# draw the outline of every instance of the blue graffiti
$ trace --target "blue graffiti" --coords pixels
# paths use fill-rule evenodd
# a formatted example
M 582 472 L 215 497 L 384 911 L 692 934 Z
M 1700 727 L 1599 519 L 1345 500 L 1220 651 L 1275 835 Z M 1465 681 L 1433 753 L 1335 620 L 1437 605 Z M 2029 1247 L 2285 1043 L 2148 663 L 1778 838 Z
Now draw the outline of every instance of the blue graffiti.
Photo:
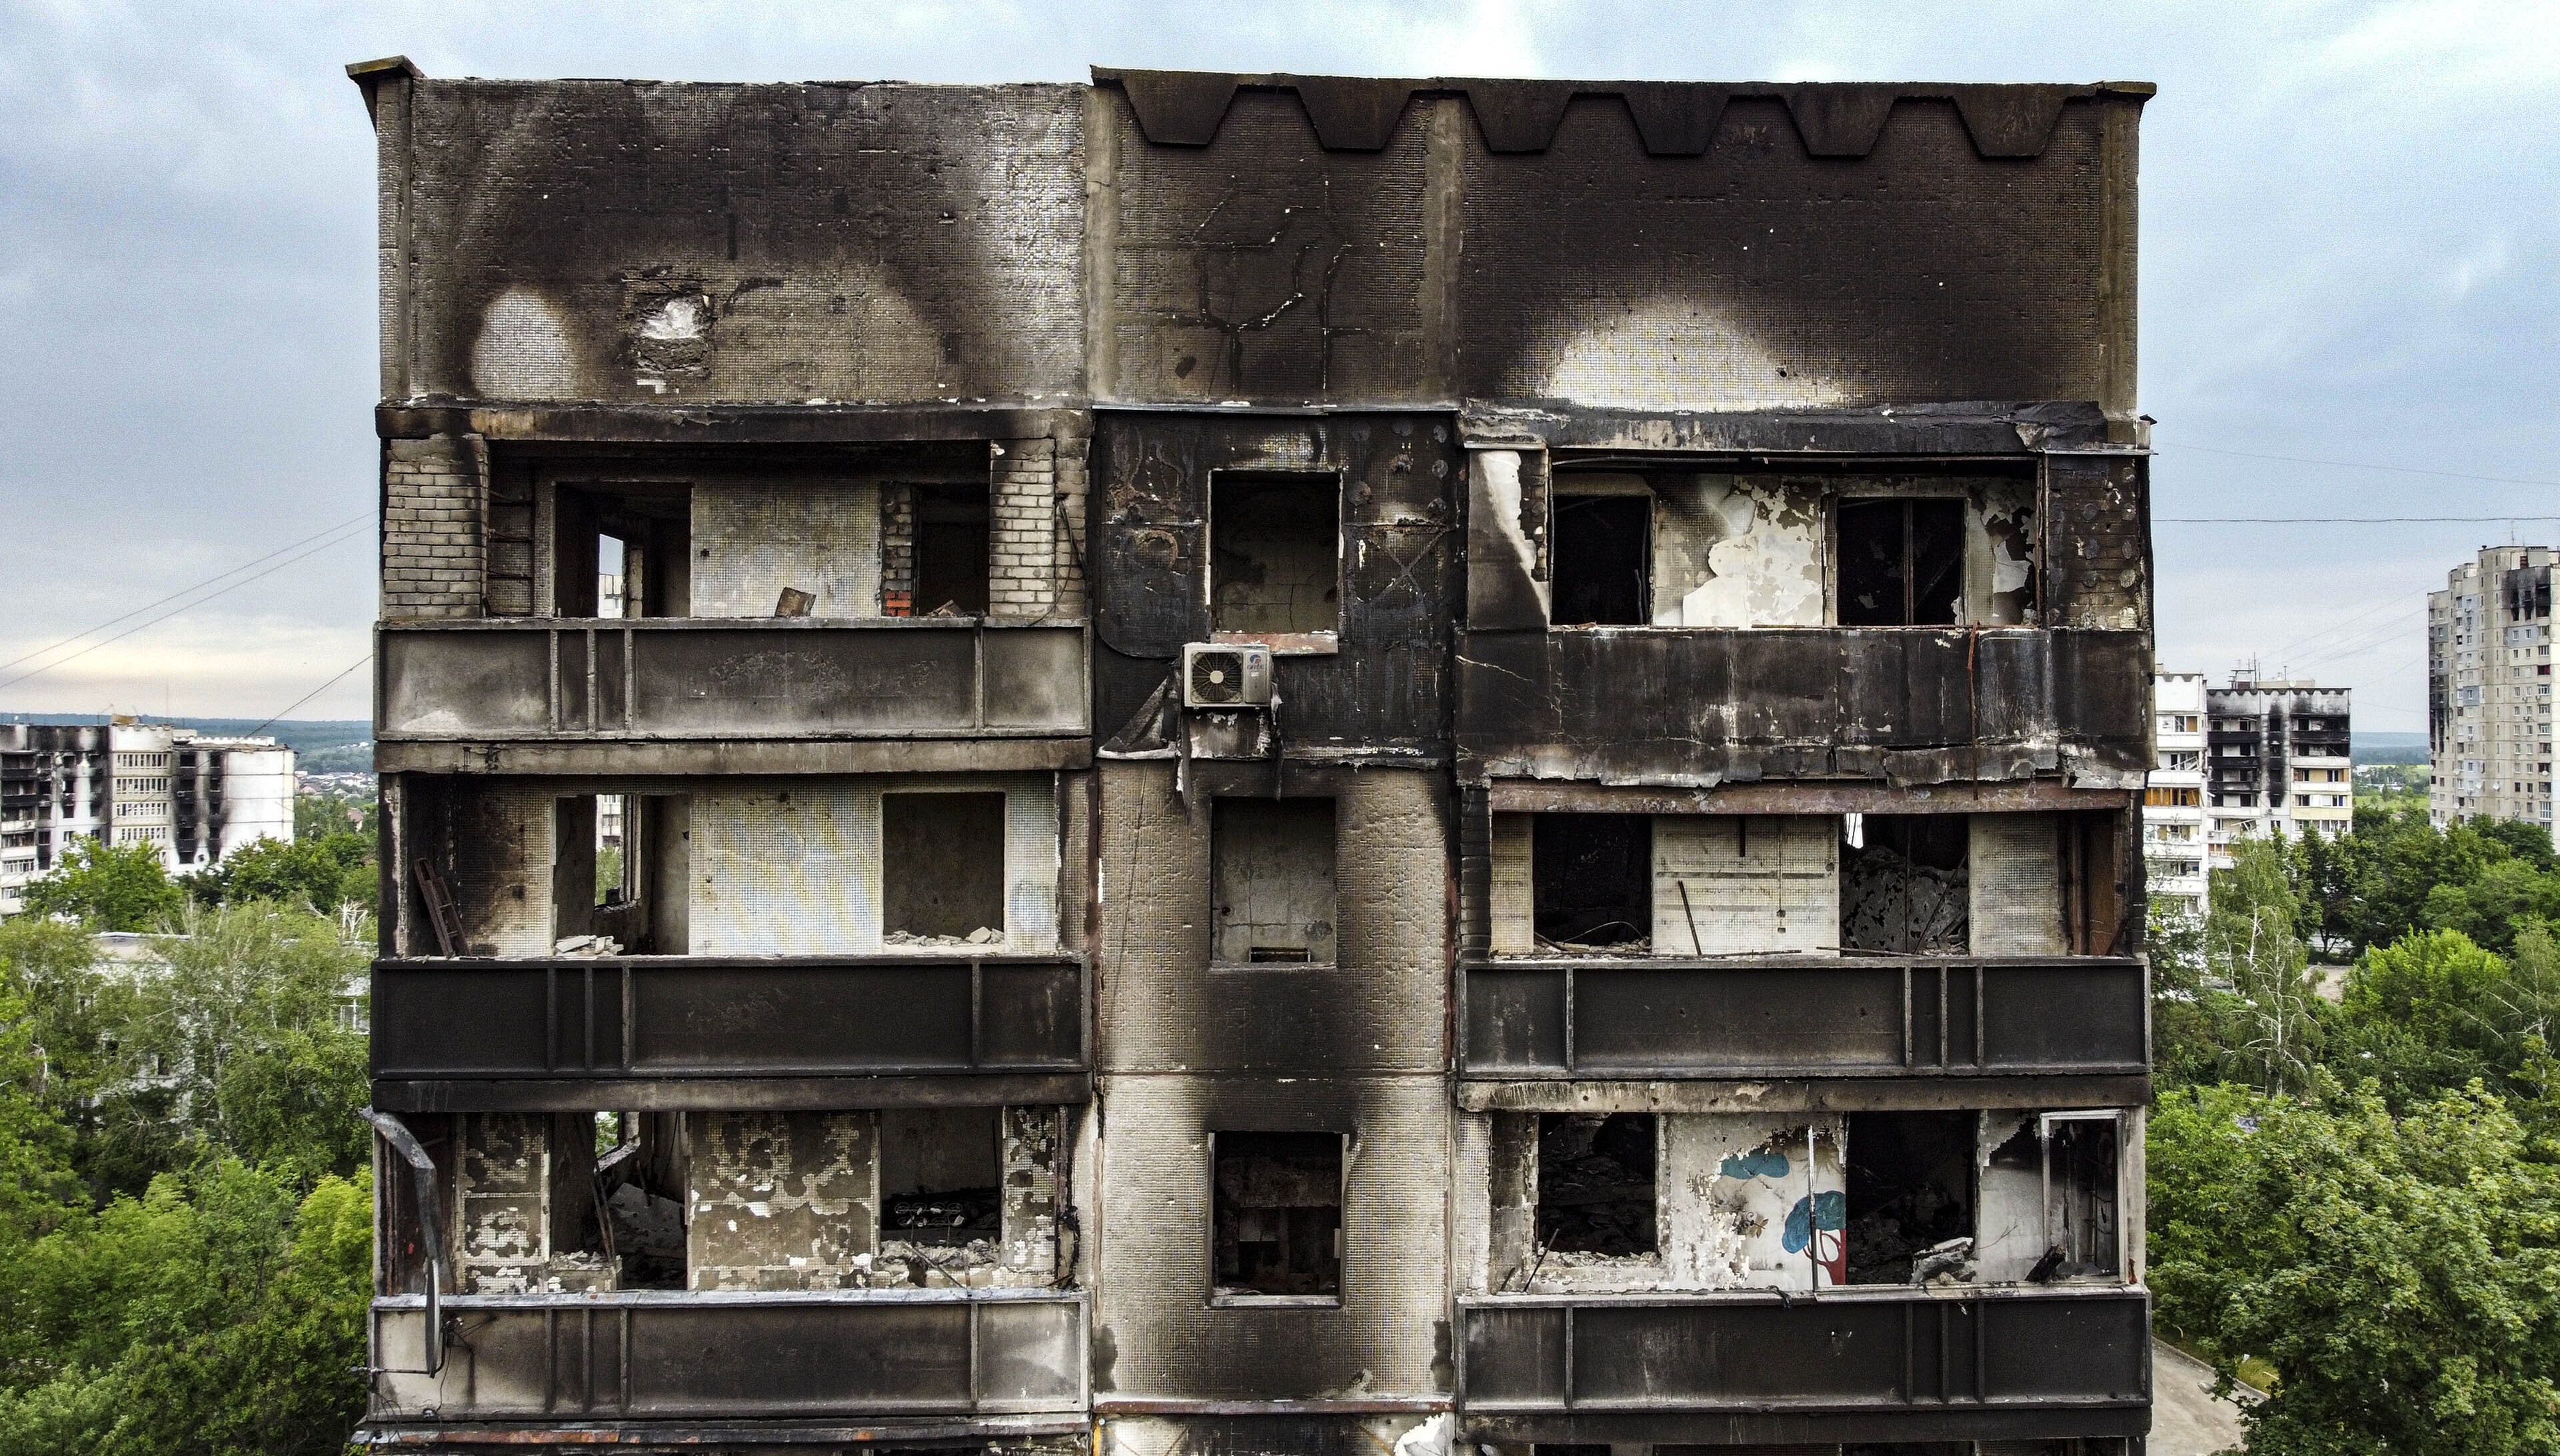
M 1844 1194 L 1835 1191 L 1821 1193 L 1811 1201 L 1811 1223 L 1823 1230 L 1839 1230 L 1844 1226 L 1845 1213 Z M 1799 1199 L 1788 1213 L 1782 1237 L 1783 1248 L 1790 1253 L 1803 1252 L 1812 1241 L 1812 1229 L 1809 1225 L 1807 1199 Z
M 1756 1151 L 1728 1156 L 1721 1162 L 1721 1177 L 1738 1180 L 1746 1180 L 1757 1177 L 1783 1179 L 1791 1172 L 1791 1163 L 1785 1154 L 1774 1149 L 1765 1148 Z

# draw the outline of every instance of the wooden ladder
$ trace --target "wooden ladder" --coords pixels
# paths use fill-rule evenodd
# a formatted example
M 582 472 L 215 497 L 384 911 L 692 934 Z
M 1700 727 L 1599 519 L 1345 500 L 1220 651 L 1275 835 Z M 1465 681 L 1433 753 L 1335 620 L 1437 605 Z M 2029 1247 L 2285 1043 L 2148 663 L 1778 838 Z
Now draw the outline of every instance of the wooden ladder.
M 449 958 L 461 954 L 463 931 L 456 906 L 442 876 L 428 860 L 420 859 L 413 863 L 413 873 L 441 955 Z

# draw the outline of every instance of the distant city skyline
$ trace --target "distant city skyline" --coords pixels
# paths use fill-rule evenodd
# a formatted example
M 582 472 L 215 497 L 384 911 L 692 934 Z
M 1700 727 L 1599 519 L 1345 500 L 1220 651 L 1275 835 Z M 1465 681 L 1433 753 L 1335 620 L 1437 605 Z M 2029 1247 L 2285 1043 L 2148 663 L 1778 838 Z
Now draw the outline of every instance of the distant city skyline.
M 1319 1 L 1281 13 L 1097 4 L 909 4 L 865 11 L 671 9 L 636 27 L 623 9 L 571 4 L 504 17 L 468 7 L 141 11 L 75 4 L 0 8 L 0 306 L 13 346 L 0 355 L 0 512 L 10 544 L 0 580 L 0 662 L 22 657 L 159 598 L 259 557 L 273 573 L 18 684 L 42 656 L 0 670 L 0 712 L 264 718 L 366 717 L 376 442 L 362 429 L 375 352 L 373 140 L 345 63 L 403 52 L 432 75 L 1075 80 L 1086 64 L 1380 74 L 1752 79 L 2149 80 L 2161 85 L 2143 122 L 2143 401 L 2157 430 L 2160 660 L 2219 678 L 2240 660 L 2355 690 L 2359 725 L 2392 732 L 2424 729 L 2424 593 L 2485 545 L 2560 540 L 2548 503 L 2560 449 L 2559 390 L 2560 197 L 2526 138 L 2560 128 L 2560 9 L 2454 3 L 2170 5 L 2118 12 L 2019 4 L 1882 13 L 1843 3 L 1783 4 L 1724 14 L 1668 6 L 1486 3 L 1371 7 Z M 2376 524 L 2185 524 L 2195 517 L 2421 518 Z

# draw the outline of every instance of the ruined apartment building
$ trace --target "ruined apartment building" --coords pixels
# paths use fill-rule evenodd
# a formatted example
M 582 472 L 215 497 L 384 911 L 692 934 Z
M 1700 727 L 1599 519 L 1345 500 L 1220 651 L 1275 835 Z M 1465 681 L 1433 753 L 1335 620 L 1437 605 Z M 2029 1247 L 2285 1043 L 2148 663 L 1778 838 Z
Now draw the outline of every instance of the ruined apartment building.
M 390 1449 L 1228 1453 L 2138 1452 L 2150 1417 L 2141 1142 L 2148 1083 L 2141 795 L 2154 758 L 2146 444 L 2134 397 L 2137 85 L 1797 85 L 1381 80 L 1097 71 L 1090 85 L 685 84 L 432 81 L 395 60 L 355 68 L 381 144 L 384 524 L 378 681 L 387 909 L 372 1002 L 383 1249 L 368 1439 Z
M 2448 572 L 2448 586 L 2428 597 L 2430 819 L 2439 830 L 2469 820 L 2515 820 L 2535 824 L 2547 834 L 2553 827 L 2552 636 L 2554 554 L 2548 547 L 2489 547 Z

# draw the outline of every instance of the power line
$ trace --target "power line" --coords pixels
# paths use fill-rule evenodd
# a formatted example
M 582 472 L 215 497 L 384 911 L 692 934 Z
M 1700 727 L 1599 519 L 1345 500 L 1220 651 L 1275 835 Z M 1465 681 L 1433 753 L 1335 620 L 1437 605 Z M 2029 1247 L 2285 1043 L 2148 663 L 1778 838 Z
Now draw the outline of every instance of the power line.
M 2560 515 L 2506 514 L 2490 516 L 2432 516 L 2340 518 L 2336 517 L 2209 518 L 2155 518 L 2157 524 L 2437 524 L 2541 522 L 2560 521 Z
M 0 683 L 1 690 L 65 665 L 102 647 L 120 640 L 272 573 L 331 547 L 359 537 L 352 533 L 327 541 L 256 572 L 128 628 L 124 631 L 81 648 L 78 651 Z
M 268 719 L 239 736 L 251 736 L 281 720 L 307 702 L 372 660 L 373 654 L 369 651 L 366 655 Z
M 2365 461 L 2330 460 L 2238 450 L 2189 444 L 2175 444 L 2155 449 L 2186 450 L 2245 458 L 2445 478 L 2496 483 L 2560 488 L 2560 481 L 2483 475 L 2474 473 L 2399 466 Z
M 59 649 L 93 633 L 103 630 L 142 612 L 193 592 L 231 575 L 369 518 L 374 513 L 370 509 L 261 557 L 220 572 L 192 585 L 140 606 L 45 647 L 37 649 L 0 665 L 3 670 Z
M 2403 615 L 2413 609 L 2407 602 L 2386 600 L 2342 621 L 2323 626 L 2266 655 L 2280 663 L 2286 661 L 2292 653 L 2311 643 L 2336 634 L 2380 612 L 2398 608 Z

